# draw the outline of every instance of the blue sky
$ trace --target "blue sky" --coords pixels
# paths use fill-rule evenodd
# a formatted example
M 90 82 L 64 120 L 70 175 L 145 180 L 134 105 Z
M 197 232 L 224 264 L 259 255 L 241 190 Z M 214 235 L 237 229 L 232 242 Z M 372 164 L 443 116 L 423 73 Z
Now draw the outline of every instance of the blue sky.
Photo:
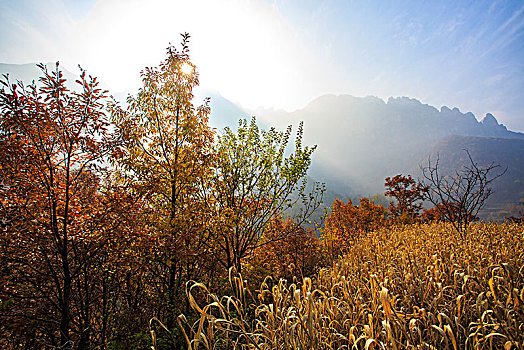
M 390 96 L 410 96 L 439 108 L 443 105 L 457 107 L 464 112 L 471 111 L 480 119 L 489 111 L 512 130 L 524 131 L 524 1 L 402 1 L 222 0 L 164 1 L 112 0 L 84 1 L 62 0 L 0 0 L 0 62 L 15 63 L 60 61 L 71 70 L 80 64 L 105 82 L 114 92 L 137 88 L 141 68 L 159 63 L 169 42 L 177 43 L 181 32 L 189 32 L 192 36 L 193 61 L 199 69 L 204 88 L 217 90 L 226 97 L 249 108 L 272 107 L 290 110 L 301 108 L 317 96 L 327 93 L 377 96 L 386 99 Z

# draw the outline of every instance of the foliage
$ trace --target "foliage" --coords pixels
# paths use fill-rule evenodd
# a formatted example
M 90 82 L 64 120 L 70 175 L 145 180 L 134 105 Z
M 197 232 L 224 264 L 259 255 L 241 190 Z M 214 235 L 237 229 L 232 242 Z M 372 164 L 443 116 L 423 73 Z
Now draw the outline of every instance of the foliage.
M 299 124 L 293 147 L 291 125 L 284 131 L 259 129 L 255 119 L 240 121 L 237 131 L 227 128 L 218 137 L 208 125 L 209 101 L 196 108 L 193 103 L 193 89 L 198 86 L 198 74 L 189 57 L 189 35 L 183 34 L 182 48 L 168 47 L 166 60 L 141 72 L 143 85 L 136 96 L 130 96 L 125 110 L 115 101 L 108 102 L 97 81 L 81 70 L 77 91 L 69 91 L 58 65 L 51 73 L 41 64 L 40 86 L 11 83 L 5 75 L 0 96 L 0 348 L 106 349 L 203 347 L 208 348 L 398 348 L 407 347 L 446 348 L 524 347 L 523 229 L 520 217 L 511 218 L 515 224 L 495 225 L 469 224 L 491 192 L 488 185 L 500 175 L 491 176 L 498 166 L 478 167 L 468 154 L 471 165 L 450 177 L 440 176 L 438 158 L 425 169 L 432 190 L 405 175 L 386 179 L 387 195 L 396 199 L 387 209 L 364 197 L 357 205 L 334 200 L 320 239 L 304 225 L 321 203 L 324 186 L 306 182 L 315 147 L 302 146 L 303 124 Z M 423 193 L 434 199 L 435 207 L 420 214 Z M 319 270 L 344 255 L 331 269 Z
M 186 327 L 185 335 L 189 349 L 211 349 L 220 348 L 243 349 L 327 349 L 356 348 L 377 349 L 424 348 L 433 349 L 450 348 L 499 349 L 522 348 L 524 343 L 524 280 L 523 225 L 474 224 L 468 236 L 463 237 L 448 224 L 441 224 L 396 226 L 369 233 L 348 250 L 348 254 L 331 268 L 323 270 L 313 279 L 305 278 L 299 283 L 288 283 L 282 280 L 275 284 L 266 279 L 255 294 L 251 293 L 242 277 L 232 271 L 230 277 L 233 294 L 220 297 L 208 291 L 202 283 L 189 282 L 186 291 L 193 308 L 200 313 L 200 320 L 188 325 L 183 316 L 178 319 Z M 205 295 L 204 299 L 195 297 L 201 293 Z
M 250 285 L 259 285 L 266 276 L 270 275 L 277 279 L 280 278 L 291 280 L 295 277 L 301 278 L 314 275 L 319 269 L 325 265 L 321 242 L 312 230 L 304 228 L 298 225 L 290 218 L 284 219 L 277 217 L 270 220 L 266 229 L 260 246 L 246 259 L 247 263 L 244 269 L 244 274 L 250 281 Z
M 367 233 L 386 225 L 387 221 L 387 211 L 382 205 L 378 205 L 366 198 L 361 198 L 359 205 L 353 205 L 351 198 L 346 204 L 338 199 L 334 200 L 331 212 L 327 216 L 325 222 L 325 227 L 322 238 L 326 241 L 338 241 L 343 250 L 352 245 L 362 236 Z
M 199 278 L 213 268 L 214 262 L 207 252 L 206 243 L 209 233 L 210 214 L 206 200 L 208 190 L 211 186 L 211 173 L 215 160 L 212 150 L 214 131 L 208 126 L 209 105 L 207 100 L 196 109 L 193 104 L 193 90 L 199 83 L 196 67 L 191 63 L 189 52 L 189 34 L 183 34 L 180 50 L 170 45 L 167 50 L 167 58 L 157 67 L 147 68 L 141 72 L 143 86 L 136 96 L 129 96 L 127 110 L 123 110 L 116 103 L 111 106 L 112 117 L 124 139 L 124 144 L 114 162 L 119 171 L 117 178 L 142 200 L 141 229 L 149 235 L 142 241 L 141 249 L 149 252 L 149 263 L 143 267 L 149 270 L 148 277 L 155 288 L 152 302 L 158 311 L 157 316 L 167 319 L 169 329 L 175 328 L 175 315 L 189 306 L 183 299 L 183 284 L 188 279 Z
M 107 222 L 116 209 L 108 199 L 113 193 L 104 179 L 103 167 L 107 156 L 114 150 L 118 140 L 111 128 L 103 107 L 106 93 L 98 87 L 98 82 L 82 70 L 79 80 L 79 92 L 68 90 L 57 62 L 55 71 L 49 72 L 43 64 L 38 65 L 42 72 L 39 89 L 34 83 L 26 87 L 20 82 L 13 85 L 5 75 L 0 93 L 0 108 L 2 116 L 0 123 L 0 196 L 2 223 L 0 239 L 2 267 L 0 299 L 8 302 L 2 309 L 2 331 L 27 340 L 24 347 L 37 346 L 35 340 L 57 346 L 65 346 L 76 340 L 79 348 L 88 348 L 91 336 L 88 326 L 91 315 L 96 314 L 95 300 L 100 291 L 96 272 L 105 265 L 104 251 L 118 230 L 119 222 Z
M 183 310 L 191 320 L 189 303 L 182 292 L 185 280 L 205 278 L 217 290 L 223 289 L 220 278 L 229 266 L 241 267 L 246 257 L 264 246 L 275 249 L 285 247 L 285 264 L 293 260 L 297 271 L 308 274 L 317 261 L 309 261 L 304 255 L 309 247 L 316 247 L 319 240 L 299 227 L 320 203 L 323 188 L 317 184 L 313 192 L 306 191 L 306 176 L 315 147 L 302 147 L 302 124 L 298 129 L 294 151 L 287 150 L 291 131 L 259 130 L 255 122 L 241 121 L 237 133 L 228 129 L 215 140 L 213 130 L 208 126 L 209 100 L 199 107 L 192 105 L 193 90 L 198 84 L 198 74 L 189 57 L 189 35 L 183 34 L 181 50 L 168 46 L 166 59 L 157 67 L 147 68 L 141 73 L 143 84 L 137 95 L 129 97 L 126 110 L 114 101 L 106 102 L 106 92 L 99 90 L 97 80 L 81 72 L 79 92 L 69 92 L 60 69 L 49 73 L 42 64 L 41 87 L 11 84 L 6 76 L 0 95 L 0 209 L 2 217 L 0 224 L 0 283 L 1 347 L 9 349 L 51 346 L 57 348 L 124 348 L 145 347 L 143 330 L 153 316 L 166 321 L 167 329 L 157 343 L 172 347 L 181 346 L 175 316 Z M 268 229 L 268 222 L 300 203 L 295 221 L 284 229 Z
M 296 134 L 294 151 L 287 156 L 286 153 L 292 129 L 290 125 L 284 133 L 274 129 L 260 130 L 254 117 L 249 124 L 246 120 L 240 120 L 237 132 L 226 127 L 224 134 L 217 137 L 215 152 L 217 156 L 213 177 L 214 186 L 206 202 L 211 206 L 215 217 L 222 221 L 215 227 L 213 239 L 209 241 L 210 248 L 214 248 L 217 259 L 225 268 L 235 267 L 239 272 L 242 267 L 242 260 L 262 243 L 265 230 L 271 218 L 280 216 L 300 200 L 303 204 L 295 218 L 299 225 L 318 207 L 321 201 L 323 189 L 318 183 L 311 193 L 306 193 L 307 172 L 311 162 L 311 156 L 316 147 L 302 147 L 302 122 L 299 126 Z M 282 236 L 270 238 L 272 240 L 279 240 L 285 238 L 286 232 Z M 268 243 L 266 235 L 264 244 Z
M 418 217 L 422 208 L 422 202 L 426 193 L 430 190 L 428 187 L 413 179 L 410 175 L 404 176 L 400 174 L 392 178 L 388 177 L 385 180 L 385 186 L 386 188 L 385 195 L 389 197 L 393 197 L 396 201 L 389 204 L 389 209 L 393 217 L 402 222 L 409 222 L 415 221 Z

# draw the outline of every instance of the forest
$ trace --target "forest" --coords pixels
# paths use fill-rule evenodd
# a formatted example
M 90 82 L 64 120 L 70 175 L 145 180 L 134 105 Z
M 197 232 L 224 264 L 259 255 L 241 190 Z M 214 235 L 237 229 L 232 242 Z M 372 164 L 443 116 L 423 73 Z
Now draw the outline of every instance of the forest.
M 439 158 L 430 159 L 420 180 L 401 174 L 384 179 L 386 206 L 364 197 L 357 202 L 334 200 L 319 221 L 310 221 L 322 204 L 324 184 L 309 181 L 308 173 L 316 147 L 302 144 L 303 124 L 283 130 L 259 128 L 256 119 L 240 120 L 237 127 L 217 131 L 209 126 L 210 108 L 208 99 L 196 107 L 192 90 L 199 85 L 199 75 L 190 58 L 189 35 L 184 34 L 180 48 L 168 46 L 164 62 L 141 71 L 142 87 L 124 103 L 118 103 L 83 69 L 74 87 L 64 79 L 58 62 L 54 71 L 41 64 L 40 80 L 26 85 L 3 76 L 0 94 L 0 348 L 5 349 L 387 349 L 415 348 L 428 349 L 522 349 L 524 345 L 524 220 L 522 214 L 500 223 L 481 222 L 477 214 L 491 193 L 490 185 L 505 173 L 497 164 L 478 165 L 468 152 L 470 165 L 447 177 L 439 172 Z

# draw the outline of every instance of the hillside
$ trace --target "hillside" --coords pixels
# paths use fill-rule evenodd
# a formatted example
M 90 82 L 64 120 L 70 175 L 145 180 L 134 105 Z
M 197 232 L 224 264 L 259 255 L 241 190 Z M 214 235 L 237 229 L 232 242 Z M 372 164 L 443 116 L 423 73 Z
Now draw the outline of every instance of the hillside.
M 517 215 L 519 212 L 508 212 L 509 206 L 524 201 L 524 140 L 514 139 L 467 137 L 461 136 L 449 136 L 440 140 L 430 148 L 429 153 L 433 155 L 439 154 L 440 166 L 443 174 L 448 174 L 458 167 L 468 164 L 467 154 L 463 150 L 468 150 L 475 161 L 482 166 L 488 165 L 493 162 L 500 165 L 499 173 L 507 169 L 505 174 L 494 182 L 492 187 L 493 193 L 486 204 L 485 210 L 481 212 L 482 216 L 495 219 L 510 215 Z
M 460 145 L 449 141 L 441 143 L 442 138 L 454 135 L 462 136 L 465 143 L 473 142 L 472 147 L 482 148 L 483 156 L 479 161 L 502 163 L 512 169 L 522 169 L 522 164 L 514 157 L 500 158 L 508 154 L 518 153 L 520 141 L 524 140 L 524 134 L 510 131 L 496 120 L 494 116 L 488 113 L 482 121 L 478 121 L 472 113 L 463 113 L 456 108 L 443 107 L 439 110 L 415 99 L 405 98 L 390 98 L 387 102 L 375 97 L 360 98 L 347 95 L 326 95 L 314 100 L 303 109 L 290 113 L 282 111 L 258 111 L 264 121 L 282 126 L 304 120 L 305 124 L 305 143 L 319 145 L 311 175 L 325 182 L 339 192 L 355 197 L 383 192 L 384 178 L 400 173 L 415 173 L 426 160 L 428 154 L 436 153 L 441 146 L 446 146 L 446 153 L 451 153 L 454 146 L 456 152 L 461 152 L 465 145 Z M 484 138 L 508 139 L 508 141 L 489 142 L 483 143 Z M 476 141 L 467 141 L 469 137 L 474 137 Z M 504 193 L 516 193 L 508 189 Z

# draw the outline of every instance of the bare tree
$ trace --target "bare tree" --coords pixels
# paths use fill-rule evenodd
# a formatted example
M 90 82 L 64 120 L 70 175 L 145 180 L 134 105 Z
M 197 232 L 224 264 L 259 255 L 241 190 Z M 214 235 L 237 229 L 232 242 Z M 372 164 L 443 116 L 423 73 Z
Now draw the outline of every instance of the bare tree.
M 434 162 L 429 157 L 427 166 L 422 168 L 424 181 L 429 187 L 429 191 L 426 195 L 426 199 L 432 203 L 442 216 L 446 220 L 451 222 L 454 228 L 464 236 L 470 223 L 478 218 L 477 214 L 484 205 L 489 196 L 493 193 L 490 186 L 493 181 L 505 174 L 506 170 L 500 171 L 500 165 L 493 163 L 484 167 L 479 166 L 473 159 L 468 150 L 465 150 L 469 160 L 469 164 L 449 175 L 443 175 L 439 166 L 439 157 L 438 153 Z

